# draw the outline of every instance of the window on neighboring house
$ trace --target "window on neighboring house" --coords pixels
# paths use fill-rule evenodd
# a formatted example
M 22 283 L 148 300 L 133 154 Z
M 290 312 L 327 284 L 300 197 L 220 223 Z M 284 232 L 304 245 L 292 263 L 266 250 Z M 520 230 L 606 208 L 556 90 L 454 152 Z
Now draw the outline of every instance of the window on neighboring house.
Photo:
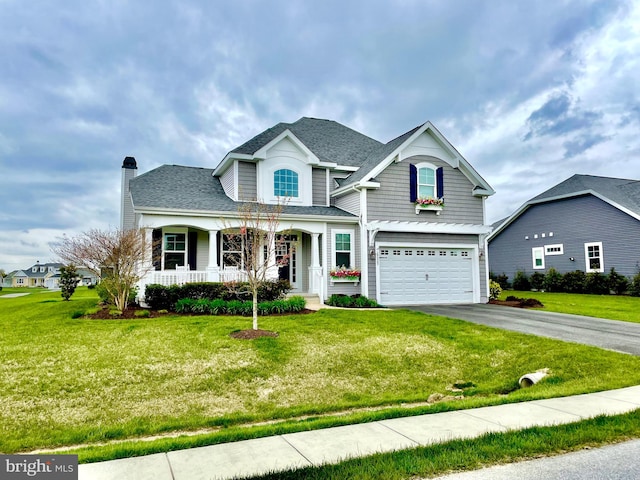
M 534 247 L 532 249 L 533 269 L 543 269 L 545 268 L 544 261 L 544 248 L 542 247 Z
M 585 243 L 585 252 L 586 268 L 586 272 L 604 272 L 603 251 L 602 242 L 594 242 L 590 243 Z
M 353 249 L 353 231 L 333 230 L 334 260 L 334 267 L 342 267 L 351 268 L 354 266 Z
M 292 170 L 286 169 L 279 169 L 274 172 L 274 197 L 292 197 L 296 198 L 299 196 L 298 191 L 298 174 Z
M 562 255 L 563 253 L 563 244 L 557 244 L 553 245 L 545 245 L 545 255 L 549 256 L 550 255 Z
M 442 167 L 437 168 L 433 165 L 428 163 L 421 163 L 416 165 L 410 164 L 410 201 L 414 202 L 419 198 L 443 198 L 444 194 L 443 171 Z
M 186 233 L 164 233 L 164 245 L 163 243 L 164 250 L 164 270 L 175 270 L 177 266 L 183 266 L 187 264 L 185 260 L 187 251 L 186 244 Z

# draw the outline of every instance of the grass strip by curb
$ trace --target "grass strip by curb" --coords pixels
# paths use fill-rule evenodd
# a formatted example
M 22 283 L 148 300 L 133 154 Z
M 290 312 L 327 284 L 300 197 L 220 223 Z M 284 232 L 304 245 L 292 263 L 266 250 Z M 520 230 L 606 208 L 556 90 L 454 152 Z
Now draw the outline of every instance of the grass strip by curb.
M 297 470 L 268 474 L 251 478 L 263 480 L 323 480 L 348 478 L 352 480 L 370 480 L 374 479 L 397 480 L 434 476 L 459 471 L 472 470 L 492 465 L 508 463 L 566 453 L 589 447 L 597 447 L 640 437 L 640 409 L 627 414 L 614 416 L 602 416 L 574 423 L 551 427 L 536 427 L 505 433 L 490 433 L 474 439 L 453 441 L 440 444 L 349 460 L 339 464 L 305 468 Z

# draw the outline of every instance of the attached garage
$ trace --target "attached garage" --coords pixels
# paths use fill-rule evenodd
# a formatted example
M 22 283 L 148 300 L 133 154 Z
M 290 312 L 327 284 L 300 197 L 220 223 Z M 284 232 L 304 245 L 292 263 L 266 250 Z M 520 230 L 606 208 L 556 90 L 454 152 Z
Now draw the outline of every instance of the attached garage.
M 475 266 L 476 250 L 472 247 L 465 248 L 457 246 L 453 248 L 445 246 L 411 246 L 379 245 L 377 251 L 378 265 L 377 263 L 378 293 L 378 300 L 383 305 L 463 303 L 478 302 L 479 286 L 475 280 L 478 276 Z

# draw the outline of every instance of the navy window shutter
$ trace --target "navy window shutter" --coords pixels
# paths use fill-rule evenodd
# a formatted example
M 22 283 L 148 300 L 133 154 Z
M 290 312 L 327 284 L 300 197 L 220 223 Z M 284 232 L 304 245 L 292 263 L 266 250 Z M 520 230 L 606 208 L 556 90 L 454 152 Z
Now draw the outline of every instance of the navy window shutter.
M 409 163 L 410 177 L 410 201 L 414 203 L 417 199 L 417 169 L 415 165 Z
M 437 198 L 443 198 L 444 196 L 444 192 L 443 171 L 443 167 L 440 167 L 436 169 L 436 174 L 437 194 Z

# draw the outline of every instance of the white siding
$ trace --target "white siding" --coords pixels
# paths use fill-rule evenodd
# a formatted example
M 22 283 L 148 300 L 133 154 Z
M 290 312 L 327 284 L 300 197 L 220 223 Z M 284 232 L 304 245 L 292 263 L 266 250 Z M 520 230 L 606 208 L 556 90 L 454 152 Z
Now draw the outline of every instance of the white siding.
M 360 192 L 353 192 L 348 194 L 341 196 L 335 199 L 335 206 L 354 215 L 359 216 L 360 214 Z
M 221 183 L 224 190 L 227 196 L 235 200 L 234 181 L 234 167 L 230 166 L 224 173 L 220 178 Z

